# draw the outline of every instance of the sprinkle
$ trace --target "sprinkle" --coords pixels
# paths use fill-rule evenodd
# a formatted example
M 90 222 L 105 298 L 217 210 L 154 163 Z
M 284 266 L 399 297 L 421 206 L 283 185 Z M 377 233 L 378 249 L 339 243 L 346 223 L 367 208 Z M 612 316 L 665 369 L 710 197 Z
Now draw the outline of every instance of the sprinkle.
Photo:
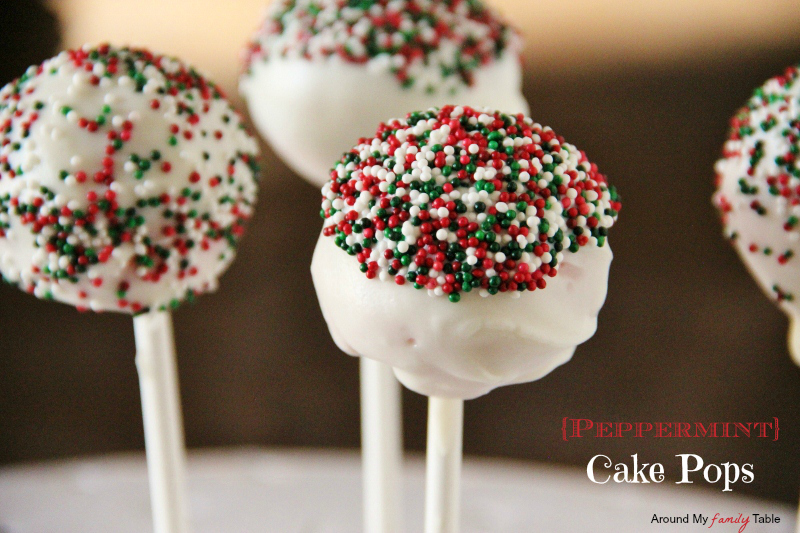
M 364 65 L 373 71 L 390 72 L 404 88 L 416 87 L 426 92 L 447 91 L 460 86 L 473 86 L 476 69 L 502 57 L 507 50 L 519 56 L 521 45 L 520 35 L 479 0 L 276 0 L 271 6 L 265 21 L 248 46 L 246 61 L 248 73 L 260 62 L 266 62 L 273 58 L 302 58 L 313 62 L 335 58 L 354 64 Z
M 450 106 L 412 113 L 379 126 L 375 139 L 362 139 L 359 145 L 343 155 L 322 190 L 323 235 L 334 239 L 338 246 L 356 259 L 370 280 L 385 273 L 399 284 L 407 283 L 434 296 L 447 295 L 450 302 L 459 303 L 462 294 L 474 291 L 484 295 L 545 289 L 547 277 L 555 277 L 564 254 L 577 253 L 583 245 L 604 246 L 610 228 L 616 220 L 622 205 L 616 191 L 580 151 L 550 130 L 521 115 L 511 116 L 494 111 Z M 449 173 L 437 166 L 426 177 L 427 154 L 440 153 L 451 151 L 454 157 Z M 390 169 L 394 180 L 402 181 L 405 187 L 391 191 L 385 186 Z M 521 179 L 521 168 L 542 170 L 525 183 Z M 435 132 L 447 129 L 444 140 L 436 139 Z

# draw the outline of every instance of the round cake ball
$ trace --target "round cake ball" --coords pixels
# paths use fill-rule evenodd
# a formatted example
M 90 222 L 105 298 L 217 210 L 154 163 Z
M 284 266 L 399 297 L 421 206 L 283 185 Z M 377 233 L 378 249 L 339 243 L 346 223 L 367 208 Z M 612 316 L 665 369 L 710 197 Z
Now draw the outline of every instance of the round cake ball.
M 63 52 L 28 71 L 0 91 L 0 271 L 5 279 L 40 298 L 53 299 L 85 309 L 137 313 L 176 306 L 181 301 L 215 288 L 219 277 L 234 258 L 235 247 L 255 202 L 257 142 L 246 132 L 241 119 L 215 85 L 178 60 L 144 50 L 103 46 Z
M 249 48 L 246 71 L 239 86 L 258 129 L 293 170 L 318 187 L 326 181 L 329 169 L 356 138 L 371 135 L 376 125 L 388 117 L 404 116 L 409 110 L 429 108 L 454 102 L 527 113 L 528 105 L 521 93 L 521 41 L 517 33 L 478 0 L 276 0 Z
M 342 157 L 322 189 L 323 230 L 317 244 L 311 269 L 321 308 L 336 344 L 347 353 L 382 361 L 394 367 L 397 378 L 409 388 L 425 395 L 469 399 L 502 385 L 537 380 L 571 358 L 576 346 L 590 338 L 596 330 L 598 313 L 605 300 L 611 253 L 606 236 L 621 206 L 616 192 L 583 153 L 550 130 L 526 117 L 464 107 L 445 106 L 381 124 L 374 138 L 363 141 Z
M 797 67 L 790 67 L 783 75 L 768 80 L 732 118 L 729 138 L 723 147 L 723 158 L 716 163 L 717 191 L 713 199 L 722 216 L 725 234 L 731 241 L 746 265 L 761 287 L 790 317 L 794 325 L 800 312 L 800 171 L 800 72 Z M 800 365 L 800 332 L 794 332 L 789 341 L 796 360 Z

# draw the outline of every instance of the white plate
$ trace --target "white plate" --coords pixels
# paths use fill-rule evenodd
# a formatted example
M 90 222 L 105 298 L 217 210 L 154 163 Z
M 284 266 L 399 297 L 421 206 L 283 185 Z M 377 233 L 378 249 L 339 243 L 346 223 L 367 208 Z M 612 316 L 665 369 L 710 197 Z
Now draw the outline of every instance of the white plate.
M 749 523 L 746 533 L 792 533 L 795 510 L 789 506 L 707 489 L 665 483 L 658 485 L 593 485 L 583 470 L 516 461 L 467 458 L 464 466 L 462 532 L 520 533 L 533 531 L 551 533 L 600 532 L 661 533 L 703 531 L 703 525 L 651 525 L 652 515 L 671 516 L 694 514 L 730 516 L 773 513 L 781 518 L 780 524 L 760 525 Z M 193 533 L 341 533 L 360 532 L 360 461 L 357 452 L 294 450 L 227 449 L 190 453 L 188 480 Z M 0 468 L 0 533 L 142 533 L 151 531 L 145 462 L 142 455 L 130 454 Z M 405 465 L 405 529 L 410 532 L 422 531 L 424 468 L 421 457 L 410 457 Z M 736 533 L 740 525 L 722 524 L 711 529 L 711 533 Z

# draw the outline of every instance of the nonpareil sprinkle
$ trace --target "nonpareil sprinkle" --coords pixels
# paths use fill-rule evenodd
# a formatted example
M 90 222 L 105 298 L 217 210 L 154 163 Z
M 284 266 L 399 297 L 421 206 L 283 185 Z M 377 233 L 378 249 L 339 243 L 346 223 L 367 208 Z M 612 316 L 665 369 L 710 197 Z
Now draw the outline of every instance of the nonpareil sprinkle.
M 522 115 L 506 115 L 496 111 L 450 106 L 409 114 L 404 118 L 381 124 L 373 139 L 363 139 L 340 159 L 322 190 L 323 235 L 331 238 L 345 252 L 355 257 L 366 276 L 428 290 L 431 295 L 447 297 L 457 304 L 465 293 L 475 290 L 486 296 L 499 293 L 545 289 L 547 278 L 556 276 L 565 254 L 578 253 L 583 246 L 605 246 L 609 228 L 615 223 L 622 204 L 616 191 L 585 155 L 551 130 Z
M 248 47 L 247 64 L 281 58 L 303 58 L 313 62 L 335 58 L 351 64 L 363 64 L 374 70 L 390 72 L 403 87 L 433 92 L 458 86 L 471 86 L 477 69 L 498 59 L 505 53 L 519 54 L 520 40 L 517 33 L 479 0 L 276 0 L 271 6 L 268 16 Z

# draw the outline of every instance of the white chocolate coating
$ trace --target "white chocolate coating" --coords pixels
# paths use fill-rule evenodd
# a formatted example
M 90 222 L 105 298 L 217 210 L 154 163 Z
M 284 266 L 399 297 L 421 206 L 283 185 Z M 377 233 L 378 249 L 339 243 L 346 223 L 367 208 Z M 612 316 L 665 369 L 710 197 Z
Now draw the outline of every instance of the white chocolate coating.
M 330 171 L 341 156 L 359 137 L 371 137 L 379 123 L 390 117 L 403 117 L 408 112 L 448 104 L 457 104 L 500 109 L 513 113 L 528 113 L 528 105 L 521 93 L 522 81 L 520 59 L 516 53 L 509 51 L 500 58 L 476 70 L 473 86 L 458 85 L 453 94 L 440 91 L 430 94 L 416 87 L 404 89 L 390 73 L 364 65 L 347 63 L 335 56 L 323 60 L 311 61 L 293 58 L 278 58 L 252 63 L 250 75 L 241 77 L 240 91 L 245 98 L 252 118 L 259 131 L 292 169 L 314 185 L 320 186 L 329 179 Z
M 594 334 L 600 309 L 605 301 L 609 268 L 612 257 L 610 246 L 585 246 L 577 253 L 566 253 L 558 276 L 549 280 L 546 289 L 523 293 L 517 297 L 507 293 L 482 298 L 476 291 L 465 295 L 459 303 L 453 304 L 446 299 L 429 296 L 426 291 L 366 277 L 358 269 L 356 260 L 336 247 L 332 239 L 320 235 L 310 267 L 322 311 L 336 345 L 350 355 L 367 357 L 390 364 L 399 380 L 412 391 L 431 396 L 470 399 L 483 395 L 500 386 L 537 380 L 570 359 L 576 347 Z
M 736 203 L 734 209 L 728 213 L 726 218 L 729 231 L 735 231 L 737 236 L 732 242 L 739 255 L 751 274 L 765 293 L 780 306 L 783 311 L 791 315 L 800 314 L 800 306 L 796 299 L 800 294 L 800 257 L 796 256 L 783 265 L 778 261 L 778 257 L 786 250 L 795 250 L 800 253 L 799 233 L 795 231 L 788 232 L 783 230 L 782 226 L 786 218 L 787 207 L 779 208 L 775 201 L 769 201 L 766 195 L 758 195 L 766 201 L 767 211 L 765 215 L 759 215 L 749 207 L 752 197 L 744 197 L 738 193 L 738 177 L 740 172 L 746 172 L 746 158 L 738 164 L 727 159 L 717 167 L 722 169 L 723 180 L 718 193 Z M 793 300 L 779 298 L 775 286 L 783 293 L 795 295 Z M 765 248 L 772 251 L 769 255 L 764 253 Z

